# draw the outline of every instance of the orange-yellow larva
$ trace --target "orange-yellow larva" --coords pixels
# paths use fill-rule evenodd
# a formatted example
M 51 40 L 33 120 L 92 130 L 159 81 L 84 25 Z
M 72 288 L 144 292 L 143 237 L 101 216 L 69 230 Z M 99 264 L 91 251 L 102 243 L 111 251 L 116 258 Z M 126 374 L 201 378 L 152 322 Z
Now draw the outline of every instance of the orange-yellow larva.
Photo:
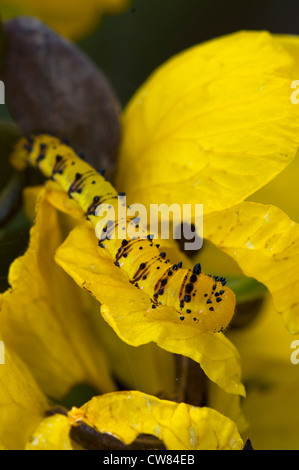
M 201 273 L 201 269 L 199 263 L 192 269 L 183 269 L 182 263 L 172 264 L 166 257 L 166 253 L 160 251 L 150 236 L 131 239 L 110 237 L 117 230 L 118 218 L 115 222 L 103 228 L 99 245 L 109 252 L 114 261 L 115 265 L 127 273 L 129 281 L 148 295 L 152 303 L 152 308 L 162 305 L 173 307 L 176 318 L 183 322 L 192 323 L 202 329 L 214 332 L 222 330 L 227 327 L 234 313 L 235 305 L 235 295 L 226 285 L 225 279 Z M 79 204 L 89 222 L 96 227 L 99 220 L 97 212 L 102 203 L 109 204 L 117 213 L 118 199 L 119 195 L 114 187 L 98 172 L 79 157 L 71 147 L 59 139 L 48 135 L 38 135 L 19 140 L 12 156 L 12 162 L 15 167 L 21 169 L 27 164 L 39 168 L 46 178 L 51 178 L 57 182 L 65 192 Z M 133 218 L 128 216 L 126 223 L 132 223 Z

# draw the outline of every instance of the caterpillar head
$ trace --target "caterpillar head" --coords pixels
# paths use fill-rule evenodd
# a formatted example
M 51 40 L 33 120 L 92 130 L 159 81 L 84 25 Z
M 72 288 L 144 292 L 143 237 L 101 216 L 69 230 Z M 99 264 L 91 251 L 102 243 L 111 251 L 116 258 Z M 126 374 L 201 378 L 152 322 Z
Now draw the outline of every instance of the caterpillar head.
M 218 332 L 224 330 L 229 324 L 234 314 L 235 310 L 236 300 L 234 292 L 226 286 L 226 282 L 224 278 L 219 278 L 201 273 L 198 275 L 191 274 L 189 281 L 185 285 L 185 292 L 189 292 L 184 297 L 184 303 L 181 303 L 181 308 L 183 305 L 183 312 L 181 316 L 182 321 L 196 322 L 201 329 L 213 332 Z

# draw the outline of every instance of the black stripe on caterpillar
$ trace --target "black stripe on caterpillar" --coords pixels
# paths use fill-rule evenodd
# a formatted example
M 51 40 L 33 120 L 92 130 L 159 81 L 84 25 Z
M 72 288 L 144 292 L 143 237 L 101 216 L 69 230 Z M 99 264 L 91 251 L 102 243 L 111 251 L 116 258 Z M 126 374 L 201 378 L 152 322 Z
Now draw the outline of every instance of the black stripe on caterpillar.
M 155 244 L 150 235 L 129 239 L 122 237 L 114 237 L 119 221 L 116 215 L 116 220 L 106 224 L 100 236 L 99 245 L 110 253 L 115 265 L 127 273 L 128 281 L 147 294 L 151 301 L 151 309 L 163 304 L 174 308 L 174 320 L 191 323 L 201 329 L 213 332 L 220 331 L 227 327 L 234 313 L 235 305 L 235 295 L 226 285 L 226 279 L 202 273 L 199 263 L 192 269 L 184 269 L 181 262 L 172 265 L 165 252 L 159 252 L 159 245 Z M 11 159 L 14 166 L 19 169 L 24 168 L 27 164 L 38 168 L 46 178 L 50 178 L 57 182 L 66 193 L 78 203 L 89 222 L 96 228 L 99 221 L 98 211 L 102 204 L 108 204 L 117 214 L 119 197 L 123 196 L 107 181 L 102 172 L 97 172 L 74 151 L 66 142 L 52 136 L 43 134 L 21 139 L 16 146 Z M 138 224 L 137 220 L 130 216 L 125 220 L 126 224 Z

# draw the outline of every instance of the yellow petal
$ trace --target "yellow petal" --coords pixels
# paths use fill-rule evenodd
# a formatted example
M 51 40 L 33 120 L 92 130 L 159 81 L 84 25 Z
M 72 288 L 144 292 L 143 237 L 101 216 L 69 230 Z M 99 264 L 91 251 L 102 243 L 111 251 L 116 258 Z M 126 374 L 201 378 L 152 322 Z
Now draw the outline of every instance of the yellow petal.
M 0 430 L 0 447 L 10 450 L 23 450 L 28 439 L 31 434 L 43 417 L 45 411 L 49 406 L 45 397 L 38 387 L 31 374 L 25 365 L 18 357 L 15 353 L 11 354 L 5 342 L 5 364 L 0 365 L 0 405 L 1 409 Z
M 95 327 L 98 333 L 100 343 L 105 350 L 113 374 L 124 388 L 133 388 L 153 395 L 162 394 L 171 397 L 175 396 L 176 391 L 176 377 L 175 356 L 160 348 L 154 343 L 142 345 L 138 347 L 133 347 L 123 342 L 102 318 L 97 312 L 97 317 L 95 323 Z
M 67 417 L 63 415 L 54 415 L 54 416 L 44 419 L 37 428 L 26 446 L 26 450 L 73 450 L 72 444 L 69 435 L 71 425 Z
M 294 59 L 293 64 L 293 80 L 298 79 L 299 65 L 298 61 L 299 53 L 299 36 L 297 35 L 276 34 L 273 36 L 275 41 L 287 51 L 293 58 Z
M 60 398 L 66 394 L 73 385 L 80 383 L 87 383 L 102 392 L 114 390 L 114 384 L 110 376 L 105 355 L 95 335 L 91 324 L 88 319 L 91 302 L 90 296 L 77 287 L 74 282 L 54 263 L 54 252 L 63 239 L 62 229 L 59 222 L 60 216 L 47 200 L 43 190 L 39 200 L 35 226 L 31 230 L 29 246 L 24 256 L 17 258 L 11 266 L 9 274 L 11 289 L 0 296 L 0 309 L 1 331 L 7 344 L 19 354 L 29 366 L 41 387 L 52 398 Z
M 103 226 L 103 234 L 106 230 L 105 241 L 101 242 L 100 246 L 108 251 L 118 266 L 127 274 L 128 281 L 132 282 L 152 299 L 154 309 L 157 305 L 165 304 L 173 307 L 173 311 L 185 323 L 197 323 L 198 328 L 213 331 L 221 331 L 227 327 L 233 316 L 235 305 L 235 296 L 231 289 L 223 287 L 225 283 L 224 279 L 213 279 L 210 275 L 201 274 L 200 266 L 195 266 L 193 270 L 181 269 L 182 262 L 173 267 L 168 258 L 165 263 L 161 260 L 166 257 L 166 253 L 159 253 L 157 245 L 144 237 L 147 233 L 144 229 L 131 244 L 115 233 L 115 227 L 121 228 L 123 209 L 119 205 L 118 197 L 115 188 L 85 162 L 78 158 L 70 148 L 57 139 L 44 135 L 35 138 L 33 147 L 29 149 L 31 156 L 27 156 L 32 164 L 36 166 L 35 152 L 39 150 L 39 145 L 47 145 L 47 158 L 43 159 L 41 168 L 44 175 L 50 178 L 53 173 L 60 175 L 56 180 L 67 193 L 71 194 L 81 207 L 90 224 L 94 226 L 97 237 L 102 238 L 100 225 L 101 218 L 96 207 L 103 210 L 104 206 L 98 203 L 102 200 L 99 194 L 110 194 L 105 200 L 110 202 L 108 211 L 118 212 L 118 222 L 112 223 L 111 229 Z M 64 170 L 56 171 L 57 157 L 57 145 L 61 146 L 61 150 L 65 156 Z M 81 185 L 83 181 L 92 178 L 88 193 L 84 189 L 84 195 L 81 187 L 76 189 L 77 184 Z M 19 141 L 22 151 L 17 147 L 15 156 L 20 156 L 22 160 L 26 152 Z M 73 164 L 81 171 L 74 174 Z M 132 238 L 132 230 L 127 230 L 127 236 Z M 128 215 L 127 221 L 132 227 L 133 222 Z M 112 229 L 116 237 L 110 237 Z M 130 260 L 124 261 L 130 252 Z M 46 139 L 47 144 L 40 141 Z
M 126 191 L 129 200 L 147 205 L 151 203 L 204 203 L 204 213 L 224 209 L 240 202 L 272 179 L 288 165 L 294 157 L 298 146 L 298 112 L 290 100 L 290 82 L 293 58 L 267 32 L 240 32 L 199 45 L 171 59 L 157 70 L 138 91 L 125 110 L 123 117 L 123 142 L 120 154 L 117 181 L 118 190 Z
M 254 388 L 250 392 L 244 404 L 244 411 L 250 418 L 250 428 L 249 435 L 253 446 L 255 450 L 299 450 L 298 441 L 299 437 L 298 432 L 298 422 L 299 418 L 298 407 L 298 383 L 295 388 L 293 385 L 285 384 L 282 382 L 276 387 L 272 387 L 264 390 L 263 386 Z
M 173 396 L 175 392 L 174 388 L 175 384 L 175 365 L 173 355 L 166 352 L 153 344 L 149 344 L 135 348 L 123 343 L 115 333 L 99 315 L 99 304 L 90 296 L 90 318 L 93 322 L 92 327 L 96 333 L 96 337 L 104 350 L 111 370 L 120 383 L 127 387 L 141 390 L 147 393 L 157 394 L 163 392 Z M 69 198 L 64 191 L 61 190 L 57 183 L 49 180 L 46 184 L 46 199 L 57 209 L 70 217 L 70 224 L 65 227 L 66 234 L 74 226 L 75 222 L 85 220 L 83 212 L 73 199 Z M 34 187 L 30 187 L 25 189 L 26 199 L 26 208 L 28 208 L 28 201 L 30 207 L 35 209 L 39 188 Z M 179 252 L 177 245 L 170 241 L 166 240 L 163 248 L 171 248 L 170 253 L 167 251 L 168 255 L 177 256 Z M 60 227 L 63 221 L 66 226 L 66 218 L 60 218 Z M 148 367 L 146 375 L 144 373 L 144 364 L 146 363 Z M 183 257 L 185 263 L 188 257 Z
M 299 169 L 299 155 L 298 151 L 296 156 L 292 163 L 282 172 L 275 178 L 265 186 L 252 195 L 249 199 L 251 201 L 267 204 L 272 204 L 277 206 L 281 209 L 293 220 L 298 223 L 299 219 L 298 204 L 299 206 L 299 197 L 297 189 Z M 291 88 L 291 84 L 299 77 L 299 36 L 275 35 L 274 38 L 276 42 L 284 47 L 293 58 L 293 69 L 290 81 L 290 100 L 294 92 L 295 96 L 298 100 L 298 87 L 296 84 L 296 88 Z M 293 104 L 295 111 L 299 112 L 299 103 Z
M 178 404 L 167 400 L 160 400 L 153 396 L 147 395 L 137 391 L 128 391 L 108 394 L 94 398 L 79 410 L 84 412 L 84 421 L 100 432 L 110 433 L 127 444 L 131 444 L 140 433 L 152 434 L 163 441 L 168 450 L 237 450 L 242 448 L 242 441 L 235 425 L 232 421 L 212 409 L 195 407 L 182 403 Z M 77 410 L 72 410 L 68 416 L 76 416 Z
M 209 382 L 207 386 L 208 386 L 208 390 L 207 394 L 209 398 L 209 406 L 213 409 L 226 416 L 236 423 L 238 429 L 245 441 L 248 437 L 248 416 L 245 416 L 243 408 L 244 403 L 247 399 L 247 393 L 245 401 L 241 396 L 228 394 L 218 387 L 212 382 Z
M 242 275 L 242 271 L 236 262 L 231 257 L 221 250 L 208 240 L 204 238 L 202 248 L 194 254 L 192 261 L 193 261 L 193 265 L 199 262 L 203 268 L 205 272 L 215 275 L 220 275 L 228 278 L 232 276 L 238 276 Z
M 281 209 L 295 222 L 299 223 L 299 213 L 298 209 L 299 205 L 299 197 L 297 189 L 298 185 L 299 163 L 299 153 L 290 165 L 272 181 L 248 198 L 249 201 L 275 205 Z M 298 106 L 298 113 L 299 111 L 299 104 Z
M 235 348 L 221 333 L 215 334 L 201 331 L 191 324 L 185 324 L 173 314 L 173 308 L 160 306 L 152 310 L 152 303 L 148 295 L 128 282 L 126 274 L 114 265 L 113 261 L 108 253 L 97 246 L 97 240 L 92 229 L 89 229 L 85 224 L 76 227 L 56 252 L 56 262 L 82 287 L 94 295 L 101 303 L 101 313 L 104 318 L 122 340 L 133 346 L 137 346 L 154 341 L 162 348 L 170 352 L 185 355 L 200 363 L 207 375 L 220 386 L 229 392 L 244 394 L 244 389 L 241 383 L 241 373 L 238 354 Z
M 74 226 L 75 221 L 81 221 L 85 220 L 85 218 L 82 210 L 77 203 L 73 199 L 69 198 L 63 189 L 58 185 L 60 184 L 50 180 L 46 182 L 47 193 L 46 193 L 47 200 L 51 203 L 51 205 L 61 212 L 68 215 L 74 219 L 73 224 Z M 30 188 L 26 188 L 27 193 L 28 192 L 33 189 L 29 187 Z
M 204 221 L 205 237 L 227 253 L 238 263 L 246 276 L 253 277 L 265 285 L 272 295 L 275 308 L 281 313 L 287 326 L 292 333 L 299 333 L 299 277 L 298 273 L 299 253 L 299 225 L 294 222 L 276 207 L 248 202 L 244 202 L 227 210 L 208 215 Z
M 129 0 L 88 0 L 84 2 L 77 0 L 65 0 L 61 2 L 54 0 L 50 2 L 41 2 L 38 0 L 2 0 L 1 5 L 1 13 L 5 19 L 8 18 L 26 14 L 40 18 L 45 23 L 54 28 L 60 34 L 76 40 L 86 35 L 96 28 L 99 22 L 101 15 L 106 12 L 117 13 L 128 7 Z
M 247 396 L 243 403 L 243 411 L 249 424 L 248 434 L 252 441 L 253 447 L 258 450 L 262 449 L 277 450 L 298 449 L 298 428 L 299 410 L 297 405 L 298 401 L 298 389 L 299 385 L 298 364 L 292 363 L 291 356 L 295 351 L 292 345 L 294 340 L 298 341 L 299 337 L 291 335 L 286 329 L 281 327 L 281 319 L 273 307 L 270 295 L 268 295 L 262 311 L 257 320 L 244 329 L 230 331 L 230 337 L 239 350 L 241 355 L 244 378 L 247 386 Z
M 257 320 L 249 325 L 244 329 L 230 330 L 229 336 L 237 347 L 241 355 L 244 372 L 244 379 L 249 383 L 258 384 L 266 389 L 270 386 L 277 386 L 282 383 L 292 385 L 297 388 L 299 384 L 298 367 L 291 362 L 291 356 L 294 350 L 290 347 L 292 342 L 299 339 L 299 335 L 293 335 L 286 329 L 281 327 L 281 322 L 280 317 L 275 310 L 269 293 L 265 299 L 264 306 Z
M 43 189 L 43 186 L 29 186 L 24 189 L 23 205 L 23 209 L 27 218 L 32 222 L 34 221 L 36 213 L 36 210 L 37 202 Z
M 149 434 L 161 439 L 168 450 L 242 450 L 243 442 L 234 422 L 216 411 L 209 408 L 199 408 L 183 403 L 178 404 L 136 391 L 126 391 L 102 395 L 94 398 L 80 409 L 74 408 L 68 413 L 68 417 L 59 415 L 44 419 L 37 428 L 26 447 L 27 450 L 72 450 L 74 447 L 70 439 L 71 427 L 78 425 L 83 422 L 87 424 L 99 433 L 108 433 L 127 444 L 131 444 L 140 434 Z

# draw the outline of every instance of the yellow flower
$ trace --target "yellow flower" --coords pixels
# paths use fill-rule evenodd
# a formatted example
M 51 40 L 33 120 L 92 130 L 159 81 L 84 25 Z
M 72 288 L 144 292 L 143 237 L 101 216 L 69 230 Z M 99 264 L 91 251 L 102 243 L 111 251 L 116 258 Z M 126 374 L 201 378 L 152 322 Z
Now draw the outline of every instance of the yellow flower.
M 159 439 L 163 449 L 192 450 L 202 449 L 221 450 L 240 450 L 243 446 L 243 442 L 235 424 L 228 418 L 209 408 L 199 408 L 182 403 L 178 404 L 170 401 L 160 400 L 150 395 L 134 391 L 110 393 L 95 397 L 80 409 L 73 408 L 68 412 L 57 409 L 50 410 L 50 403 L 40 389 L 26 366 L 17 355 L 6 350 L 6 363 L 0 367 L 0 390 L 1 412 L 0 435 L 0 450 L 68 450 L 96 448 L 110 450 L 112 443 L 116 449 L 124 449 L 126 444 L 132 444 L 142 434 L 148 434 Z M 93 430 L 92 441 L 88 440 L 88 430 Z M 109 434 L 109 441 L 105 436 Z
M 123 117 L 123 141 L 120 154 L 117 181 L 118 188 L 127 193 L 130 203 L 138 202 L 147 205 L 151 203 L 204 203 L 204 237 L 233 258 L 246 276 L 252 277 L 263 283 L 271 292 L 276 310 L 281 313 L 285 323 L 292 333 L 299 333 L 299 275 L 298 271 L 299 241 L 299 226 L 277 207 L 271 205 L 271 199 L 267 196 L 267 204 L 250 200 L 258 190 L 272 181 L 290 165 L 294 171 L 297 160 L 299 117 L 298 110 L 291 100 L 291 84 L 299 72 L 296 61 L 299 50 L 299 38 L 276 37 L 266 32 L 239 32 L 195 47 L 178 55 L 159 68 L 138 91 L 125 110 Z
M 182 403 L 178 404 L 135 391 L 110 393 L 95 397 L 80 409 L 73 408 L 68 412 L 57 409 L 50 410 L 51 405 L 38 386 L 32 375 L 24 363 L 15 352 L 11 353 L 6 347 L 5 364 L 0 367 L 0 392 L 1 412 L 0 435 L 0 450 L 70 450 L 82 449 L 97 445 L 99 449 L 107 448 L 113 443 L 115 448 L 124 449 L 124 444 L 131 444 L 141 434 L 146 433 L 158 438 L 165 449 L 187 449 L 238 450 L 244 446 L 235 424 L 228 418 L 209 408 L 198 408 Z M 85 424 L 96 432 L 93 436 L 93 441 L 89 442 L 86 428 L 81 425 Z M 109 433 L 110 441 L 105 440 L 105 433 Z M 77 431 L 81 431 L 81 438 Z
M 0 397 L 1 409 L 0 432 L 0 449 L 11 450 L 23 450 L 25 446 L 35 429 L 43 418 L 45 412 L 49 406 L 46 398 L 39 388 L 29 370 L 21 359 L 15 353 L 11 353 L 6 345 L 5 350 L 5 364 L 0 365 Z
M 152 343 L 169 352 L 189 357 L 200 364 L 208 377 L 229 393 L 244 395 L 244 388 L 241 382 L 241 372 L 238 353 L 234 347 L 221 332 L 204 330 L 193 321 L 183 323 L 175 307 L 171 305 L 159 305 L 153 310 L 150 295 L 130 282 L 126 270 L 117 268 L 111 253 L 99 247 L 94 228 L 98 218 L 90 215 L 91 223 L 87 223 L 83 210 L 78 214 L 79 220 L 64 242 L 56 245 L 55 260 L 76 282 L 79 286 L 89 292 L 101 303 L 101 315 L 117 334 L 120 339 L 135 347 Z M 106 194 L 114 194 L 112 186 L 96 173 L 91 177 L 91 167 L 77 157 L 72 149 L 55 138 L 42 135 L 32 140 L 30 151 L 30 158 L 34 163 L 40 151 L 40 147 L 47 148 L 47 157 L 38 165 L 46 175 L 51 174 L 56 161 L 57 152 L 64 157 L 64 171 L 55 175 L 56 185 L 47 185 L 46 189 L 52 191 L 51 202 L 70 215 L 76 200 L 82 208 L 89 206 L 94 197 L 89 191 L 99 192 L 101 185 Z M 84 192 L 73 193 L 71 202 L 66 191 L 74 177 L 74 170 L 76 175 L 88 174 L 92 181 L 95 177 L 98 184 L 91 185 L 86 197 Z M 13 164 L 20 168 L 24 158 L 26 162 L 28 150 L 22 139 L 12 155 Z M 169 243 L 178 262 L 179 249 L 174 249 L 175 244 L 170 239 Z M 210 315 L 209 307 L 206 301 L 203 307 L 205 315 Z M 228 301 L 227 309 L 231 315 L 231 305 Z M 58 183 L 65 189 L 65 193 L 60 189 Z M 57 196 L 53 196 L 54 189 L 58 191 Z
M 265 300 L 265 305 L 257 319 L 245 328 L 232 330 L 229 336 L 240 352 L 242 361 L 242 367 L 247 394 L 242 407 L 244 416 L 248 423 L 247 434 L 251 439 L 255 450 L 298 450 L 298 422 L 299 416 L 297 403 L 299 386 L 298 373 L 298 360 L 292 362 L 292 353 L 298 358 L 298 344 L 294 350 L 293 341 L 298 341 L 299 335 L 291 336 L 285 328 L 281 328 L 281 320 L 274 310 L 269 294 Z
M 174 394 L 174 362 L 171 355 L 152 345 L 148 345 L 137 349 L 123 344 L 101 318 L 99 314 L 100 305 L 86 290 L 80 289 L 54 261 L 54 253 L 69 231 L 83 215 L 74 202 L 53 184 L 49 184 L 44 188 L 27 188 L 24 196 L 26 213 L 36 222 L 31 231 L 30 243 L 25 255 L 15 260 L 10 267 L 9 277 L 10 289 L 0 296 L 0 309 L 1 331 L 5 341 L 5 345 L 17 353 L 27 364 L 45 394 L 55 399 L 62 399 L 76 384 L 87 384 L 100 393 L 116 390 L 116 386 L 111 377 L 111 371 L 121 382 L 130 386 L 134 385 L 149 393 L 157 393 L 162 390 L 170 394 Z M 144 361 L 150 366 L 145 377 L 143 369 Z
M 92 308 L 90 296 L 81 289 L 75 289 L 72 281 L 53 261 L 55 251 L 63 239 L 64 233 L 71 225 L 71 221 L 61 217 L 48 200 L 43 189 L 39 196 L 35 224 L 31 231 L 30 243 L 25 255 L 15 260 L 10 267 L 9 276 L 10 289 L 0 296 L 1 334 L 7 347 L 18 354 L 28 366 L 42 389 L 48 396 L 58 399 L 66 395 L 75 384 L 85 383 L 102 392 L 115 390 L 115 385 L 111 379 L 106 357 L 93 332 L 93 326 L 87 314 Z M 36 190 L 28 190 L 29 202 L 36 194 Z
M 62 2 L 55 0 L 48 2 L 42 2 L 38 0 L 2 0 L 0 10 L 1 14 L 5 19 L 25 14 L 37 17 L 61 34 L 71 39 L 77 40 L 85 36 L 97 27 L 100 17 L 106 13 L 118 13 L 124 10 L 129 4 L 129 0 L 88 0 L 83 2 L 80 0 L 66 0 Z
M 268 33 L 242 32 L 190 49 L 163 66 L 141 87 L 123 114 L 123 138 L 116 184 L 119 190 L 125 191 L 130 202 L 142 203 L 147 207 L 152 203 L 204 203 L 204 236 L 236 260 L 244 273 L 261 281 L 269 288 L 275 303 L 292 331 L 296 331 L 298 319 L 296 289 L 299 279 L 296 270 L 298 228 L 279 208 L 243 201 L 276 177 L 294 160 L 299 142 L 297 110 L 290 100 L 290 85 L 294 71 L 293 49 L 285 47 Z M 188 357 L 199 363 L 208 378 L 225 392 L 234 394 L 226 415 L 237 414 L 236 395 L 244 395 L 239 355 L 233 343 L 222 333 L 214 333 L 174 319 L 174 307 L 166 305 L 151 309 L 151 300 L 147 294 L 130 283 L 124 272 L 116 267 L 109 253 L 99 248 L 93 227 L 87 224 L 83 212 L 75 204 L 88 208 L 86 196 L 76 195 L 72 201 L 54 182 L 44 186 L 39 200 L 36 224 L 32 230 L 30 246 L 24 257 L 16 260 L 11 267 L 10 282 L 13 289 L 0 297 L 0 314 L 3 319 L 3 339 L 11 350 L 23 357 L 42 390 L 58 399 L 77 382 L 87 382 L 104 394 L 61 416 L 55 415 L 37 423 L 31 439 L 25 448 L 34 449 L 74 448 L 72 441 L 73 428 L 85 425 L 97 432 L 111 433 L 126 444 L 131 444 L 139 433 L 149 433 L 162 440 L 168 449 L 202 449 L 242 448 L 242 441 L 234 423 L 214 410 L 179 404 L 134 391 L 105 393 L 115 386 L 109 375 L 109 363 L 102 347 L 96 319 L 90 313 L 96 303 L 84 290 L 89 292 L 100 302 L 102 316 L 122 341 L 135 348 L 156 343 L 162 350 L 160 370 L 172 363 L 173 353 Z M 38 145 L 47 143 L 51 149 L 40 165 L 46 175 L 50 177 L 56 158 L 48 137 L 41 136 L 32 143 L 29 158 L 36 163 Z M 61 145 L 60 150 L 68 165 L 54 176 L 64 189 L 69 188 L 71 150 Z M 19 145 L 14 155 L 15 162 L 29 155 Z M 170 239 L 165 244 L 176 258 L 179 251 Z M 173 377 L 171 372 L 165 382 L 165 388 L 171 388 Z M 61 212 L 67 217 L 58 231 Z M 187 268 L 195 264 L 185 256 Z M 276 234 L 278 221 L 283 235 Z M 24 332 L 30 333 L 30 347 Z M 73 354 L 78 343 L 80 354 Z M 121 377 L 119 367 L 112 370 Z M 41 364 L 49 356 L 49 365 Z M 291 273 L 292 284 L 285 274 Z M 50 348 L 55 337 L 55 349 Z M 86 313 L 82 322 L 82 310 Z
M 79 427 L 85 424 L 98 433 L 104 433 L 116 438 L 128 445 L 132 444 L 140 434 L 149 434 L 163 441 L 166 449 L 171 450 L 242 450 L 243 442 L 234 423 L 214 410 L 205 407 L 199 408 L 182 403 L 178 404 L 170 401 L 164 400 L 135 391 L 126 391 L 99 396 L 94 398 L 79 409 L 74 408 L 65 416 L 56 416 L 45 419 L 39 426 L 25 449 L 30 450 L 52 450 L 63 449 L 72 450 L 72 445 L 69 437 L 72 424 Z M 94 442 L 97 437 L 93 436 Z
M 60 416 L 43 420 L 45 414 L 53 405 L 46 397 L 60 401 L 74 385 L 84 383 L 92 385 L 95 391 L 104 392 L 115 390 L 116 386 L 110 376 L 110 367 L 123 384 L 133 384 L 157 394 L 160 390 L 173 394 L 174 373 L 172 356 L 150 346 L 144 349 L 136 348 L 132 351 L 123 344 L 118 344 L 115 337 L 99 322 L 98 305 L 89 294 L 78 288 L 66 274 L 54 263 L 53 253 L 63 237 L 74 224 L 75 219 L 82 216 L 74 203 L 50 185 L 45 188 L 26 189 L 26 208 L 31 217 L 36 205 L 37 210 L 29 247 L 26 253 L 11 265 L 9 280 L 12 288 L 0 297 L 1 333 L 5 347 L 5 364 L 0 366 L 0 399 L 1 405 L 0 447 L 4 449 L 24 449 L 30 439 L 29 447 L 52 447 L 58 449 L 73 448 L 74 444 L 69 436 L 70 422 L 63 429 L 54 427 L 42 443 L 39 437 L 48 421 L 64 421 Z M 228 428 L 236 438 L 236 444 L 231 443 L 232 449 L 242 443 L 232 422 L 219 415 L 219 442 L 225 445 L 220 424 L 227 423 Z M 143 411 L 140 407 L 132 418 L 137 426 Z M 106 353 L 120 363 L 108 365 Z M 217 426 L 218 415 L 214 413 L 211 426 Z M 195 425 L 207 427 L 205 418 L 201 425 L 200 420 L 195 420 Z M 108 343 L 104 353 L 101 343 L 103 337 Z M 196 433 L 198 445 L 203 445 L 201 435 Z M 120 437 L 126 442 L 129 438 L 125 431 Z M 107 404 L 111 399 L 113 406 L 114 394 L 107 396 Z M 144 377 L 144 362 L 150 367 Z M 73 219 L 65 214 L 71 209 Z M 218 446 L 217 439 L 208 444 Z M 118 423 L 113 431 L 117 433 Z M 129 360 L 126 356 L 131 356 L 131 365 Z M 54 205 L 62 210 L 58 212 Z M 160 406 L 163 412 L 163 401 Z
M 104 393 L 117 388 L 110 375 L 112 371 L 123 384 L 132 385 L 156 394 L 162 392 L 174 396 L 175 375 L 173 356 L 152 345 L 131 349 L 120 341 L 110 328 L 106 328 L 98 313 L 99 305 L 88 293 L 76 286 L 73 282 L 54 262 L 54 252 L 71 228 L 81 220 L 82 214 L 73 200 L 69 198 L 52 181 L 44 187 L 28 188 L 25 193 L 25 206 L 28 216 L 32 218 L 35 212 L 35 223 L 31 230 L 30 244 L 24 256 L 17 258 L 10 268 L 9 279 L 12 288 L 0 296 L 1 333 L 5 348 L 5 364 L 0 365 L 0 400 L 1 404 L 0 449 L 44 449 L 71 450 L 79 448 L 88 448 L 91 444 L 74 417 L 74 409 L 66 416 L 55 413 L 48 417 L 44 416 L 77 384 L 90 384 L 96 393 L 102 394 L 83 406 L 81 415 L 86 416 L 86 424 L 97 432 L 99 446 L 103 446 L 101 433 L 109 433 L 116 437 L 118 448 L 133 443 L 140 433 L 148 433 L 158 438 L 166 449 L 241 449 L 243 443 L 235 424 L 228 418 L 209 408 L 195 408 L 186 404 L 161 400 L 141 392 Z M 144 363 L 148 369 L 144 375 Z M 75 433 L 78 426 L 81 434 Z M 72 251 L 76 257 L 76 246 Z M 169 426 L 170 419 L 172 424 L 170 433 Z M 86 246 L 86 238 L 81 246 Z M 84 443 L 82 447 L 82 431 Z

